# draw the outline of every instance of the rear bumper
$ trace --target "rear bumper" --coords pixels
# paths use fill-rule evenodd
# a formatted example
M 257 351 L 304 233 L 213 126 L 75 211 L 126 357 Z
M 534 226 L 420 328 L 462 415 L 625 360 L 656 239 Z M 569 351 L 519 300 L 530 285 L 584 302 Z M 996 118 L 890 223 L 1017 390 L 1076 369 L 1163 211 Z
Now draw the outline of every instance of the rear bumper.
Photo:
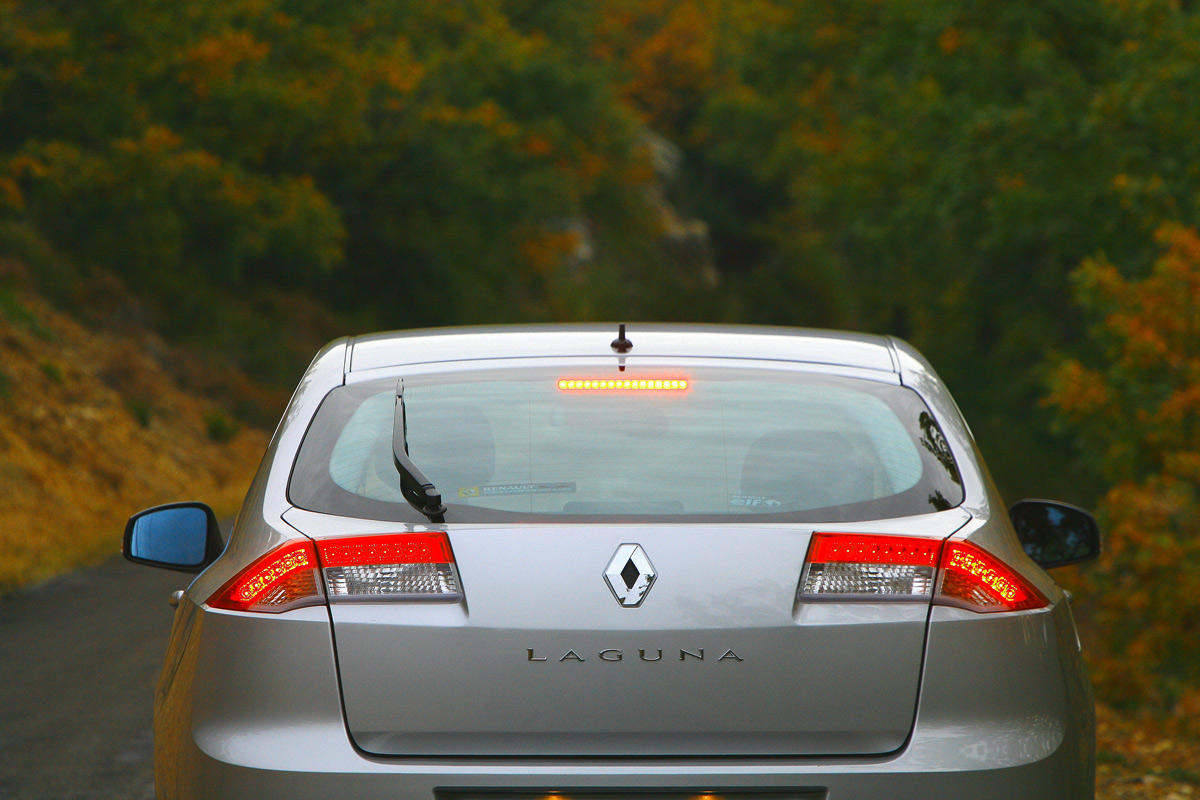
M 927 667 L 912 737 L 898 753 L 872 758 L 716 759 L 416 759 L 371 757 L 355 749 L 346 731 L 336 684 L 336 670 L 323 609 L 301 609 L 259 624 L 219 612 L 200 612 L 187 645 L 170 654 L 156 705 L 156 767 L 159 798 L 174 800 L 307 799 L 433 800 L 437 791 L 506 790 L 537 794 L 648 790 L 688 795 L 758 790 L 798 794 L 807 789 L 828 800 L 868 798 L 1079 800 L 1094 798 L 1094 725 L 1091 696 L 1067 610 L 1062 606 L 1044 611 L 996 615 L 981 627 L 979 616 L 957 609 L 935 607 L 927 647 Z
M 823 761 L 800 763 L 689 763 L 649 764 L 404 762 L 369 759 L 350 749 L 344 730 L 309 731 L 276 742 L 290 749 L 293 764 L 236 764 L 195 748 L 188 756 L 190 778 L 175 797 L 240 799 L 284 796 L 296 800 L 337 798 L 383 800 L 433 800 L 436 790 L 517 790 L 548 795 L 553 792 L 569 798 L 572 793 L 615 789 L 681 791 L 686 795 L 731 793 L 751 789 L 799 793 L 812 789 L 828 800 L 867 798 L 960 800 L 966 798 L 1073 800 L 1093 797 L 1079 786 L 1079 751 L 1068 741 L 1044 759 L 1005 767 L 969 768 L 975 759 L 957 753 L 956 764 L 929 762 L 929 748 L 910 748 L 892 759 L 854 763 Z M 238 748 L 239 742 L 226 740 L 225 758 Z

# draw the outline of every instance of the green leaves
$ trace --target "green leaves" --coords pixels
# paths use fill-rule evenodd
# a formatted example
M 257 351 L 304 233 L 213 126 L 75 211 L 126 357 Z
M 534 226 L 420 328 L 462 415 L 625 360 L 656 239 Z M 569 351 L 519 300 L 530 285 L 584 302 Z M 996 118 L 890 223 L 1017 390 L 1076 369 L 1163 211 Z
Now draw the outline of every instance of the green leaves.
M 607 65 L 583 54 L 595 11 L 583 3 L 550 11 L 479 0 L 456 3 L 293 3 L 282 0 L 241 0 L 228 4 L 98 1 L 51 16 L 15 0 L 0 7 L 8 26 L 0 35 L 0 212 L 36 227 L 55 247 L 78 260 L 115 272 L 137 291 L 193 304 L 200 298 L 283 287 L 311 292 L 385 326 L 588 316 L 623 271 L 636 277 L 659 262 L 646 187 L 652 177 L 635 117 L 617 95 Z M 557 43 L 542 27 L 558 25 L 570 44 Z
M 119 138 L 101 152 L 87 151 L 64 141 L 29 142 L 12 162 L 25 195 L 29 220 L 78 261 L 112 268 L 136 286 L 152 290 L 183 289 L 192 284 L 237 288 L 253 281 L 255 271 L 285 262 L 293 273 L 316 275 L 338 262 L 343 232 L 334 209 L 308 178 L 287 176 L 274 181 L 245 172 L 208 151 L 186 148 L 178 136 L 164 127 L 150 126 L 139 139 Z

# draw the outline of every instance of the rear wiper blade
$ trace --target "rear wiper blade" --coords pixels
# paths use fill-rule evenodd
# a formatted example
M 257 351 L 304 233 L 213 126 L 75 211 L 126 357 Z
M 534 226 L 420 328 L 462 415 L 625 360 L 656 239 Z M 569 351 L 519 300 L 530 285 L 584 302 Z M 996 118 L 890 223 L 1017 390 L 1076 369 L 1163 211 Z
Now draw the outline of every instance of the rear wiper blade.
M 406 415 L 403 394 L 403 378 L 397 381 L 392 443 L 394 462 L 401 479 L 401 494 L 407 502 L 433 522 L 444 523 L 444 515 L 446 508 L 441 501 L 441 494 L 432 483 L 419 469 L 408 455 Z

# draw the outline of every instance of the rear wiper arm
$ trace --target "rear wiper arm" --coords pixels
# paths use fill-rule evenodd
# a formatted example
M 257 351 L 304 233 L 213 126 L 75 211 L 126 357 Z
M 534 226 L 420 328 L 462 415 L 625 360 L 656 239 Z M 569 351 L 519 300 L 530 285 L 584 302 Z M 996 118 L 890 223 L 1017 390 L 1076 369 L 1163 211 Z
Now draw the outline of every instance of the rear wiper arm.
M 408 455 L 406 416 L 403 395 L 403 378 L 397 381 L 392 444 L 395 466 L 401 477 L 401 494 L 407 502 L 433 522 L 444 523 L 444 515 L 446 508 L 441 501 L 441 494 L 432 483 L 419 469 Z

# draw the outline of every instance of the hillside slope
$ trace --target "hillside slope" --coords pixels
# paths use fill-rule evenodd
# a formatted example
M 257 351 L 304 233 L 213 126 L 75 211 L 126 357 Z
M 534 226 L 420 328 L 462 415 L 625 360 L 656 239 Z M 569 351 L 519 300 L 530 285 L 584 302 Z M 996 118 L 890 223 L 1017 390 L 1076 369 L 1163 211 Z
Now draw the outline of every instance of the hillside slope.
M 269 439 L 267 433 L 238 425 L 213 404 L 182 389 L 177 376 L 191 368 L 186 355 L 146 331 L 100 332 L 86 329 L 29 292 L 0 284 L 0 520 L 0 593 L 117 553 L 126 517 L 142 507 L 175 500 L 193 499 L 208 502 L 222 515 L 235 512 Z

